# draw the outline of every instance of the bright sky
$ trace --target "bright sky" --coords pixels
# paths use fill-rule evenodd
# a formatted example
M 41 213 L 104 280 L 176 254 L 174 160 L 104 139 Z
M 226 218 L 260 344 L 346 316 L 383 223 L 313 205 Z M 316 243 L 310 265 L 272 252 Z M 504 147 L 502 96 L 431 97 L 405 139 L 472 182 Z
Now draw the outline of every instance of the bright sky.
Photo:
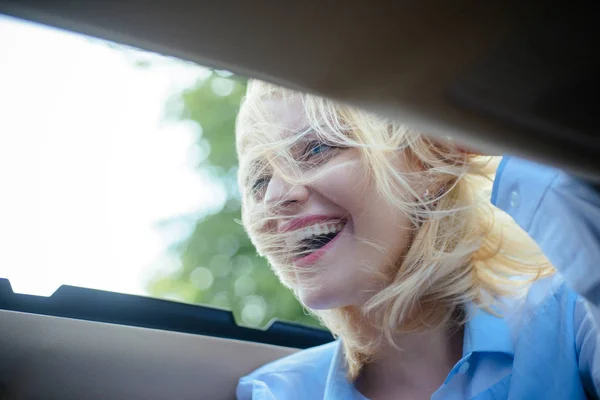
M 165 247 L 187 233 L 188 227 L 180 226 L 165 232 L 155 227 L 159 221 L 214 206 L 223 200 L 223 192 L 192 168 L 196 157 L 192 144 L 199 128 L 191 123 L 170 123 L 163 120 L 165 101 L 174 93 L 206 75 L 206 69 L 154 55 L 112 49 L 104 43 L 81 36 L 0 16 L 0 277 L 9 278 L 16 292 L 50 295 L 61 283 L 143 295 L 146 282 L 159 269 L 177 268 L 177 260 L 165 256 Z M 156 61 L 151 68 L 139 69 L 132 63 L 137 57 Z

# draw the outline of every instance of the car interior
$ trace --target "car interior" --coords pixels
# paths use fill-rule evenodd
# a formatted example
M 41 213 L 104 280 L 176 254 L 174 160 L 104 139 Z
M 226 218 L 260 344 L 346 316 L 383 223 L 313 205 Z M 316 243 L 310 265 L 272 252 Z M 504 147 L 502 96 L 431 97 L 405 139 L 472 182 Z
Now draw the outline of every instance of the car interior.
M 449 136 L 495 154 L 509 153 L 563 168 L 597 186 L 600 179 L 600 146 L 594 117 L 600 106 L 600 39 L 590 1 L 577 1 L 557 6 L 549 3 L 519 2 L 440 1 L 377 3 L 234 1 L 194 2 L 175 0 L 169 2 L 74 0 L 0 0 L 0 13 L 27 20 L 120 43 L 336 99 L 393 118 L 437 137 Z M 230 311 L 139 296 L 64 286 L 48 297 L 14 293 L 9 280 L 0 278 L 0 398 L 22 400 L 49 399 L 233 399 L 238 378 L 264 364 L 301 349 L 329 342 L 334 338 L 325 330 L 277 321 L 264 331 L 236 325 Z

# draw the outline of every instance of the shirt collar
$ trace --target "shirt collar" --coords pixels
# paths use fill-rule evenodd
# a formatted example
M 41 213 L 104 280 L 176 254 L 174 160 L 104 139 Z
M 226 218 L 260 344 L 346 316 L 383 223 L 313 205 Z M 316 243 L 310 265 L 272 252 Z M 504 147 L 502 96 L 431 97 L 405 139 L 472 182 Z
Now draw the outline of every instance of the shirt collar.
M 463 358 L 473 353 L 503 353 L 514 357 L 514 346 L 509 325 L 506 319 L 492 315 L 470 303 L 467 307 L 468 321 L 465 326 L 463 344 Z M 365 399 L 347 379 L 347 370 L 342 340 L 338 338 L 334 353 L 328 373 L 324 397 L 325 400 L 345 398 L 350 399 Z
M 352 383 L 347 380 L 347 368 L 344 353 L 343 343 L 341 339 L 337 339 L 337 342 L 332 360 L 328 373 L 324 396 L 324 400 L 347 399 L 363 398 L 354 387 Z
M 465 327 L 463 345 L 463 356 L 473 353 L 481 352 L 496 353 L 503 353 L 514 356 L 514 344 L 512 338 L 510 327 L 506 318 L 495 316 L 483 310 L 472 304 L 467 306 L 468 321 Z

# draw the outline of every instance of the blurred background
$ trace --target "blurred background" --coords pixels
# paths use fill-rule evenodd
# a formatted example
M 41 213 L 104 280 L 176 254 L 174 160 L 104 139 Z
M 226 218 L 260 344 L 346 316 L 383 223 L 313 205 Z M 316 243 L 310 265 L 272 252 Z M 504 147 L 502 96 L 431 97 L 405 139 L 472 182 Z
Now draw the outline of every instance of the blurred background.
M 258 257 L 240 223 L 240 197 L 236 182 L 237 164 L 234 142 L 234 123 L 247 80 L 226 71 L 216 71 L 187 62 L 59 30 L 0 16 L 0 277 L 8 278 L 16 292 L 48 296 L 63 284 L 162 298 L 229 309 L 240 325 L 262 328 L 274 319 L 318 326 L 288 290 L 281 286 L 264 259 Z

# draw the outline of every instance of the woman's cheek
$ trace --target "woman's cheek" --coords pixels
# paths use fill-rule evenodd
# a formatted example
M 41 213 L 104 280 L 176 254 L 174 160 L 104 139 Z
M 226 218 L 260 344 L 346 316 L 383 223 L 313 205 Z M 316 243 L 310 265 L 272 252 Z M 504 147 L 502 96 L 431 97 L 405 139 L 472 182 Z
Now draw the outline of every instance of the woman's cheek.
M 355 198 L 357 195 L 361 195 L 367 190 L 368 184 L 364 170 L 361 167 L 361 163 L 357 160 L 348 160 L 332 166 L 329 172 L 320 176 L 318 180 L 313 183 L 313 187 L 335 203 L 341 205 L 351 196 Z

